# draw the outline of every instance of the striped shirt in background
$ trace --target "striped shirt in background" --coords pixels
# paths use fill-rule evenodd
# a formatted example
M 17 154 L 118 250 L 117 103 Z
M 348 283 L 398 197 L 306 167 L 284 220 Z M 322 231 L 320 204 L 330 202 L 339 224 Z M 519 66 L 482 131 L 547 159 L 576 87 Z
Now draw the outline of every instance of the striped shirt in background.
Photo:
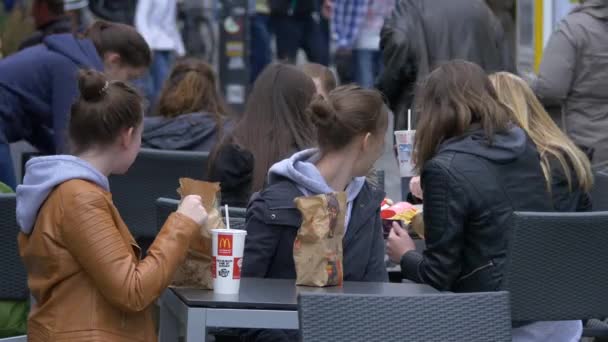
M 379 50 L 380 33 L 385 17 L 387 17 L 393 9 L 395 5 L 395 0 L 334 0 L 333 4 L 332 23 L 332 35 L 337 44 L 338 48 L 359 49 L 368 49 Z

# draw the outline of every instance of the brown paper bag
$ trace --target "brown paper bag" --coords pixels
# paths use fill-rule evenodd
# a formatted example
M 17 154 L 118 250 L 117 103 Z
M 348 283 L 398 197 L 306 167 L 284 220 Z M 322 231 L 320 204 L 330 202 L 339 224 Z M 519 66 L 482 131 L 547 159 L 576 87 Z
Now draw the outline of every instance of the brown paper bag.
M 411 222 L 410 225 L 413 231 L 422 239 L 424 239 L 425 230 L 423 217 L 423 213 L 424 212 L 420 211 L 413 217 Z
M 213 289 L 213 280 L 211 272 L 212 262 L 212 244 L 211 229 L 224 228 L 219 209 L 219 198 L 220 188 L 219 183 L 210 183 L 187 178 L 180 178 L 180 187 L 177 191 L 181 196 L 182 200 L 185 196 L 192 195 L 197 195 L 201 196 L 204 207 L 208 214 L 208 218 L 206 224 L 202 226 L 199 234 L 196 234 L 191 241 L 185 261 L 177 270 L 173 279 L 172 286 L 181 287 L 192 287 L 202 289 Z
M 317 286 L 317 287 L 342 285 L 343 279 L 343 242 L 346 208 L 346 196 L 344 192 L 307 197 L 299 197 L 295 199 L 295 203 L 302 215 L 303 220 L 294 243 L 294 260 L 297 276 L 296 285 Z

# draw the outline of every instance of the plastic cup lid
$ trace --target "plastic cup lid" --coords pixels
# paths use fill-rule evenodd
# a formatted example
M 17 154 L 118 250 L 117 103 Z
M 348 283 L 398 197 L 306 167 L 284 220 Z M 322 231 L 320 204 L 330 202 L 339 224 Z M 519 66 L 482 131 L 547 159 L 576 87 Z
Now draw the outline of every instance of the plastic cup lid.
M 237 229 L 211 229 L 212 234 L 213 233 L 232 234 L 237 235 L 241 234 L 245 234 L 246 236 L 247 232 L 245 230 Z

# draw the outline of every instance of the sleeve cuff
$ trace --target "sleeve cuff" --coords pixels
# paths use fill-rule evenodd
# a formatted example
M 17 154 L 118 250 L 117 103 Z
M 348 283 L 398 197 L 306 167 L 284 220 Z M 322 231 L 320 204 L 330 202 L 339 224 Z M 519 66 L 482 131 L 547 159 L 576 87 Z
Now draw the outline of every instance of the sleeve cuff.
M 192 234 L 202 227 L 192 219 L 187 216 L 176 211 L 175 211 L 168 217 L 163 226 L 167 225 L 167 222 L 175 222 L 179 225 L 184 227 L 187 231 L 192 232 Z
M 403 278 L 417 282 L 422 282 L 419 272 L 419 267 L 423 260 L 422 254 L 416 251 L 409 251 L 402 256 L 400 264 Z

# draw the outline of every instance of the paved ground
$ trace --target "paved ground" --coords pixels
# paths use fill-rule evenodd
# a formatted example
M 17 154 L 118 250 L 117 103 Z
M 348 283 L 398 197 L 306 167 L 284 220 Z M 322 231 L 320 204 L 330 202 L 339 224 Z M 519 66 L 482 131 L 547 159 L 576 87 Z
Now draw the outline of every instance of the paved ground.
M 376 169 L 385 171 L 385 190 L 388 197 L 394 200 L 401 200 L 401 186 L 397 161 L 394 155 L 393 144 L 394 146 L 393 137 L 393 119 L 392 114 L 390 114 L 389 121 L 389 125 L 385 139 L 385 151 L 383 155 L 375 164 Z

